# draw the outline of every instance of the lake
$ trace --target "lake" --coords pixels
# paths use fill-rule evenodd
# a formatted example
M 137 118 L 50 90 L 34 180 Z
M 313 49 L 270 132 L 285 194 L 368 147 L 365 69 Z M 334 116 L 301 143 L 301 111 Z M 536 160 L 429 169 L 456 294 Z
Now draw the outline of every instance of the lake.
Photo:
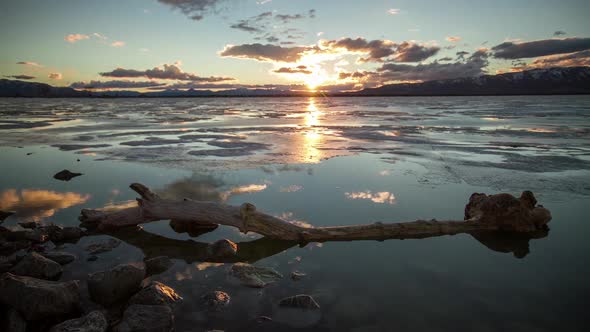
M 18 220 L 77 226 L 80 210 L 128 202 L 137 196 L 127 187 L 134 182 L 143 183 L 165 197 L 215 201 L 235 205 L 250 201 L 259 210 L 301 225 L 323 226 L 438 219 L 462 220 L 466 203 L 473 192 L 518 194 L 529 189 L 553 215 L 548 236 L 511 245 L 479 240 L 468 234 L 425 239 L 310 243 L 302 247 L 225 227 L 196 237 L 174 231 L 166 220 L 143 225 L 143 229 L 84 237 L 76 244 L 67 244 L 63 250 L 76 254 L 79 259 L 64 267 L 63 280 L 87 278 L 87 274 L 123 263 L 163 255 L 174 259 L 174 267 L 153 278 L 174 288 L 185 300 L 175 309 L 176 331 L 212 330 L 239 331 L 254 329 L 262 331 L 475 331 L 584 331 L 585 304 L 589 294 L 590 228 L 585 210 L 590 203 L 590 96 L 514 96 L 502 97 L 253 98 L 89 99 L 0 99 L 0 210 L 17 211 L 3 225 L 15 225 Z M 207 261 L 199 254 L 205 244 L 224 238 L 235 242 L 246 254 L 239 260 L 278 270 L 285 278 L 262 289 L 246 288 L 227 274 L 231 265 Z M 317 311 L 291 311 L 278 306 L 279 299 L 298 294 L 311 294 L 322 307 Z M 231 296 L 231 304 L 222 312 L 208 312 L 200 307 L 200 296 L 211 290 L 223 290 Z M 122 245 L 87 262 L 86 244 L 111 237 L 121 239 Z M 63 169 L 85 174 L 68 182 L 55 181 L 52 175 Z M 289 277 L 296 270 L 307 275 L 296 282 Z M 260 315 L 272 318 L 272 322 L 259 322 Z M 87 292 L 83 290 L 83 302 L 89 303 Z

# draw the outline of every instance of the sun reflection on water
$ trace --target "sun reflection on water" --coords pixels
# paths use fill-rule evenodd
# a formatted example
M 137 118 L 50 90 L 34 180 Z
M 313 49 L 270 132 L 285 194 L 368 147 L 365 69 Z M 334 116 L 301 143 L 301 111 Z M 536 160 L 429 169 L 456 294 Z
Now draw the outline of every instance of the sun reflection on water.
M 322 152 L 316 147 L 322 143 L 323 137 L 321 129 L 317 127 L 321 124 L 320 118 L 323 114 L 316 105 L 315 98 L 309 98 L 309 101 L 306 110 L 302 132 L 303 134 L 302 151 L 304 162 L 316 163 L 321 161 L 322 157 Z

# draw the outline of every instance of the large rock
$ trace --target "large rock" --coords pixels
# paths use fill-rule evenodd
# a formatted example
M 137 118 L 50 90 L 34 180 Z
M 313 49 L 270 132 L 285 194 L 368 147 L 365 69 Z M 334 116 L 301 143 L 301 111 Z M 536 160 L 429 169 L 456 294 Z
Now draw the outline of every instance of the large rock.
M 112 331 L 117 332 L 169 332 L 174 330 L 174 320 L 172 311 L 168 306 L 162 305 L 139 305 L 135 304 L 128 307 L 125 311 L 120 324 L 116 326 Z
M 129 263 L 118 265 L 109 270 L 97 272 L 89 275 L 88 282 L 88 289 L 92 300 L 100 304 L 107 306 L 124 301 L 139 290 L 140 285 L 146 274 L 144 263 Z
M 237 244 L 227 239 L 222 239 L 208 245 L 207 248 L 207 253 L 208 257 L 216 259 L 228 258 L 236 256 L 238 247 Z
M 149 285 L 145 287 L 136 294 L 129 300 L 128 304 L 131 305 L 135 304 L 148 305 L 167 305 L 172 307 L 183 300 L 181 296 L 177 294 L 175 290 L 170 287 L 166 285 L 156 281 L 152 281 Z
M 230 274 L 240 280 L 242 284 L 249 287 L 260 288 L 267 286 L 269 284 L 279 280 L 283 278 L 282 274 L 271 268 L 254 266 L 246 263 L 235 263 L 230 270 Z
M 64 252 L 55 251 L 52 251 L 48 252 L 41 252 L 40 254 L 46 258 L 62 265 L 64 265 L 70 263 L 76 259 L 76 256 L 72 254 Z
M 16 264 L 10 271 L 12 273 L 18 275 L 50 280 L 57 280 L 63 271 L 59 264 L 42 256 L 35 252 L 31 252 Z
M 104 314 L 100 311 L 93 311 L 87 315 L 80 318 L 68 320 L 61 323 L 52 327 L 48 332 L 106 332 L 108 327 L 108 322 Z
M 74 242 L 84 235 L 84 231 L 81 228 L 68 226 L 64 227 L 57 225 L 50 225 L 40 228 L 48 234 L 50 240 L 54 242 Z
M 516 232 L 532 232 L 540 230 L 547 229 L 547 224 L 551 219 L 551 212 L 538 204 L 532 192 L 528 191 L 523 191 L 519 199 L 507 193 L 488 195 L 481 193 L 476 193 L 472 194 L 465 208 L 464 220 L 475 220 L 480 223 L 497 225 L 501 230 Z
M 311 295 L 300 294 L 282 299 L 279 303 L 280 306 L 313 310 L 320 309 L 319 305 Z
M 144 262 L 146 266 L 146 272 L 148 276 L 162 273 L 167 270 L 174 264 L 171 259 L 165 256 L 159 256 L 154 258 L 146 259 Z
M 77 309 L 80 300 L 79 285 L 78 281 L 58 282 L 47 281 L 24 276 L 19 276 L 9 273 L 5 273 L 0 278 L 0 303 L 7 305 L 16 309 L 24 316 L 26 320 L 35 320 L 69 313 Z

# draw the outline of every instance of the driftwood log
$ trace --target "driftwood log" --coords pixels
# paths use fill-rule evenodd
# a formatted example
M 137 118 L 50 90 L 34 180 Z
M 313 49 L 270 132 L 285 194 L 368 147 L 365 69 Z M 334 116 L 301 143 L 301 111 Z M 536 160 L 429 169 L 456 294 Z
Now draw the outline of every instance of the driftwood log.
M 551 213 L 537 202 L 531 191 L 524 191 L 519 199 L 509 194 L 489 195 L 474 193 L 465 208 L 465 220 L 457 221 L 418 220 L 400 223 L 385 223 L 379 222 L 363 225 L 323 227 L 303 227 L 264 213 L 257 211 L 254 205 L 246 203 L 239 207 L 226 205 L 214 202 L 195 201 L 187 199 L 177 200 L 163 199 L 142 184 L 134 183 L 130 187 L 141 196 L 136 207 L 128 207 L 118 211 L 110 211 L 83 209 L 79 218 L 84 224 L 97 226 L 101 229 L 110 229 L 141 224 L 159 220 L 173 220 L 177 223 L 196 224 L 206 227 L 217 225 L 234 226 L 244 233 L 254 232 L 271 239 L 294 241 L 301 243 L 331 241 L 403 239 L 415 239 L 463 233 L 475 234 L 485 232 L 501 231 L 510 233 L 531 234 L 546 230 L 547 224 L 551 219 Z

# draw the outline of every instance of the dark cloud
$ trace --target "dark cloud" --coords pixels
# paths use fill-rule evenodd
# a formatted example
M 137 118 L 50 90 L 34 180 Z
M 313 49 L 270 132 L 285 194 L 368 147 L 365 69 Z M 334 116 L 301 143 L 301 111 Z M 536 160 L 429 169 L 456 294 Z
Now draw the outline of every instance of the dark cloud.
M 355 71 L 357 72 L 340 72 L 339 75 L 339 79 L 342 80 L 350 78 L 357 79 L 361 79 L 369 75 L 367 72 Z
M 404 42 L 396 46 L 397 48 L 395 53 L 394 59 L 399 62 L 419 62 L 425 60 L 430 57 L 438 53 L 441 47 L 435 46 L 430 46 L 409 42 Z
M 219 53 L 220 56 L 250 59 L 254 59 L 260 61 L 293 62 L 295 62 L 299 60 L 305 51 L 312 50 L 314 47 L 283 47 L 275 45 L 255 43 L 256 44 L 228 45 Z
M 457 53 L 456 51 L 457 59 L 460 60 L 464 60 L 465 58 L 469 53 L 470 52 L 464 51 L 458 51 Z
M 382 62 L 388 60 L 389 57 L 393 57 L 393 60 L 400 62 L 420 62 L 438 53 L 441 47 L 435 46 L 431 46 L 410 42 L 395 43 L 388 40 L 373 40 L 369 41 L 363 38 L 358 38 L 354 39 L 348 38 L 344 38 L 339 40 L 324 41 L 323 46 L 330 48 L 336 48 L 345 49 L 352 52 L 366 53 L 369 56 L 358 59 L 362 62 Z
M 213 76 L 209 77 L 201 77 L 191 73 L 184 72 L 177 66 L 173 64 L 164 64 L 163 68 L 157 67 L 146 70 L 140 70 L 117 68 L 113 71 L 100 73 L 101 76 L 106 77 L 128 78 L 141 77 L 152 79 L 179 80 L 184 81 L 214 82 L 233 80 L 235 78 L 223 77 L 217 77 Z
M 240 89 L 261 89 L 288 90 L 299 90 L 306 89 L 306 86 L 301 84 L 263 84 L 257 85 L 253 84 L 225 83 L 203 83 L 190 82 L 186 83 L 178 83 L 165 86 L 165 88 L 170 89 L 175 89 L 184 90 L 188 89 L 201 90 L 217 90 Z M 162 90 L 162 88 L 155 87 L 153 88 L 147 88 L 153 90 Z
M 216 11 L 218 5 L 228 0 L 157 0 L 161 3 L 172 7 L 179 10 L 184 14 L 194 20 L 199 20 L 203 19 L 204 15 L 212 12 Z
M 557 55 L 538 58 L 531 63 L 527 65 L 526 63 L 512 63 L 513 70 L 525 70 L 537 68 L 569 67 L 575 67 L 590 66 L 590 50 L 585 50 L 587 51 L 583 51 L 562 55 Z
M 30 61 L 20 61 L 15 64 L 30 66 L 35 67 L 43 67 L 39 63 Z
M 558 30 L 554 32 L 553 35 L 553 36 L 557 36 L 566 35 L 566 32 L 561 30 Z
M 311 72 L 306 66 L 302 65 L 295 67 L 282 67 L 278 69 L 273 71 L 273 72 L 277 73 L 296 74 L 294 73 L 307 74 L 312 74 L 312 70 Z
M 6 77 L 18 79 L 25 80 L 35 79 L 36 78 L 35 76 L 23 75 L 8 75 L 4 77 Z
M 314 9 L 312 9 L 308 11 L 308 16 L 311 18 L 315 18 L 316 16 L 316 10 Z
M 445 62 L 451 61 L 454 59 L 450 57 L 444 57 L 439 59 L 438 60 L 438 61 Z
M 464 62 L 444 63 L 435 62 L 427 64 L 410 65 L 394 63 L 388 63 L 379 68 L 374 78 L 383 82 L 390 81 L 425 81 L 457 78 L 478 76 L 486 73 L 484 69 L 488 64 L 488 55 L 486 50 L 480 50 L 476 52 Z
M 275 16 L 276 19 L 281 21 L 283 23 L 288 23 L 291 21 L 295 20 L 299 20 L 305 18 L 305 16 L 301 14 L 295 14 L 291 15 L 287 14 L 283 15 L 279 14 Z
M 506 42 L 492 47 L 492 51 L 494 51 L 494 57 L 502 59 L 513 59 L 537 57 L 576 52 L 590 49 L 590 38 L 567 38 L 563 39 L 550 39 L 527 42 Z
M 78 89 L 126 89 L 139 88 L 158 87 L 162 87 L 166 85 L 165 83 L 161 83 L 150 81 L 135 81 L 121 80 L 101 81 L 97 81 L 93 80 L 89 82 L 75 82 L 70 85 L 71 88 Z
M 231 25 L 230 28 L 241 30 L 246 32 L 258 34 L 259 33 L 264 33 L 267 28 L 267 20 L 265 19 L 272 17 L 273 13 L 269 11 L 255 16 L 251 17 L 247 19 L 240 20 L 236 23 Z

